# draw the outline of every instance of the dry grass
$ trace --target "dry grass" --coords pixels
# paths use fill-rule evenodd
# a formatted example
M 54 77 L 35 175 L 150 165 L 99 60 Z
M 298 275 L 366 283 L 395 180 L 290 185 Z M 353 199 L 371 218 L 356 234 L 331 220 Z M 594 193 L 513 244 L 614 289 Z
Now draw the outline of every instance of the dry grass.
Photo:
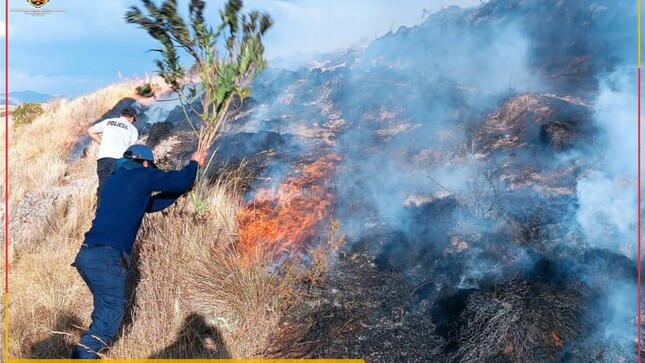
M 128 84 L 118 84 L 101 89 L 95 93 L 72 100 L 57 100 L 44 105 L 45 113 L 27 125 L 10 125 L 9 170 L 10 187 L 9 210 L 28 192 L 39 193 L 61 183 L 69 167 L 66 159 L 69 148 L 79 135 L 83 133 L 90 124 L 97 120 L 120 100 L 133 95 L 132 86 Z M 88 158 L 83 160 L 85 165 L 81 169 L 90 170 L 93 166 L 94 159 Z
M 91 296 L 70 264 L 80 243 L 80 238 L 91 222 L 94 202 L 94 184 L 87 184 L 76 189 L 72 198 L 65 198 L 55 203 L 48 203 L 46 196 L 48 192 L 65 184 L 63 177 L 70 168 L 65 162 L 64 143 L 71 136 L 73 127 L 70 109 L 75 108 L 82 112 L 90 112 L 89 108 L 98 116 L 110 108 L 109 99 L 116 101 L 123 95 L 123 88 L 114 86 L 88 97 L 97 101 L 84 109 L 78 106 L 88 100 L 60 101 L 45 105 L 46 113 L 31 124 L 17 126 L 10 122 L 9 169 L 9 193 L 10 230 L 9 301 L 9 348 L 11 357 L 67 357 L 66 349 L 78 335 L 79 329 L 74 327 L 83 324 L 77 316 L 89 314 L 91 307 Z M 44 199 L 40 205 L 31 205 L 23 199 L 28 194 Z M 73 174 L 74 178 L 88 178 L 89 173 Z M 83 160 L 85 170 L 94 164 L 88 160 Z M 18 207 L 22 201 L 24 206 L 22 211 Z M 76 336 L 65 333 L 76 331 Z M 84 120 L 87 124 L 94 120 Z
M 230 177 L 208 188 L 207 200 L 196 211 L 189 198 L 183 198 L 167 211 L 146 217 L 138 238 L 136 252 L 138 282 L 123 334 L 107 354 L 111 358 L 180 357 L 204 358 L 227 357 L 253 357 L 265 347 L 268 334 L 274 330 L 282 311 L 293 298 L 292 282 L 301 277 L 302 272 L 286 265 L 278 268 L 263 256 L 242 261 L 234 246 L 237 236 L 236 213 L 242 201 L 236 192 L 235 177 Z M 95 162 L 96 146 L 92 147 L 87 157 L 68 163 L 66 159 L 69 146 L 84 130 L 123 97 L 132 97 L 133 84 L 120 84 L 72 101 L 58 101 L 46 105 L 46 114 L 29 125 L 11 127 L 9 184 L 10 188 L 9 211 L 12 219 L 10 235 L 10 265 L 9 348 L 11 358 L 67 358 L 82 332 L 89 324 L 92 305 L 90 293 L 71 263 L 94 216 Z
M 4 176 L 6 176 L 5 161 L 7 154 L 4 153 L 0 163 L 0 171 L 3 176 L 0 180 L 0 190 L 2 202 L 0 208 L 0 217 L 4 223 L 6 215 L 5 206 L 5 199 L 6 185 Z M 3 334 L 0 334 L 0 345 L 2 348 L 0 353 L 1 361 L 6 362 L 7 360 L 4 347 L 6 346 L 5 337 L 5 331 L 3 327 Z M 6 134 L 4 127 L 0 127 L 0 146 L 2 150 L 6 150 L 6 142 L 5 138 Z M 11 105 L 8 110 L 4 106 L 0 113 L 0 117 L 4 117 L 7 111 L 11 112 L 12 108 Z M 6 266 L 4 258 L 0 258 L 0 268 L 3 272 Z M 5 312 L 5 305 L 3 302 L 0 309 L 2 315 L 2 319 L 4 322 Z M 2 240 L 6 241 L 5 228 L 0 228 L 1 232 Z M 4 288 L 3 290 L 3 301 L 5 301 Z
M 282 273 L 269 273 L 270 265 L 266 258 L 243 260 L 234 247 L 236 235 L 235 215 L 240 202 L 220 184 L 210 188 L 208 206 L 218 206 L 198 213 L 186 197 L 164 215 L 159 213 L 147 219 L 139 235 L 138 266 L 140 270 L 140 281 L 136 290 L 136 310 L 132 328 L 124 338 L 116 344 L 112 352 L 113 356 L 138 358 L 153 357 L 165 358 L 176 357 L 210 358 L 251 357 L 264 346 L 266 338 L 279 317 L 279 312 L 290 296 L 293 273 L 288 269 Z M 208 333 L 199 333 L 189 322 L 197 316 Z M 179 331 L 196 337 L 183 343 L 178 339 Z M 220 346 L 211 346 L 203 341 L 221 341 Z

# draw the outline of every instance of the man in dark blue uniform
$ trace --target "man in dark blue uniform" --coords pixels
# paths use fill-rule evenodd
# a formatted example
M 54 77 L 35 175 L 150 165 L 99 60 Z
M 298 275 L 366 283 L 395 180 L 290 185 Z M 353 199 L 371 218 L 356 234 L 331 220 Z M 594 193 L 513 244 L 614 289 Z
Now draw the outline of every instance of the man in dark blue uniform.
M 157 212 L 173 204 L 176 199 L 191 188 L 195 180 L 199 166 L 203 166 L 206 155 L 206 149 L 193 154 L 190 162 L 183 169 L 176 171 L 163 171 L 156 168 L 152 151 L 145 145 L 132 145 L 126 151 L 123 158 L 117 161 L 116 173 L 106 182 L 100 196 L 100 202 L 91 228 L 85 235 L 85 240 L 73 263 L 92 293 L 94 301 L 91 324 L 73 351 L 72 358 L 89 359 L 98 358 L 97 353 L 108 346 L 117 333 L 123 319 L 126 302 L 126 282 L 130 269 L 130 254 L 138 231 L 145 213 Z

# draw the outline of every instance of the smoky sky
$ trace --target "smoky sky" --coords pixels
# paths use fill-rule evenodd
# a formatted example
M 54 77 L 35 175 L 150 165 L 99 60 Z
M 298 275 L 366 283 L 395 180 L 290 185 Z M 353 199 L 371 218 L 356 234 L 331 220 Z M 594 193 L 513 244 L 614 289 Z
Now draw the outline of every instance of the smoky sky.
M 124 22 L 123 15 L 130 6 L 141 6 L 141 2 L 134 0 L 105 1 L 90 4 L 81 0 L 52 1 L 46 7 L 61 8 L 65 11 L 44 16 L 30 16 L 18 11 L 8 13 L 9 33 L 9 67 L 10 91 L 31 90 L 56 95 L 77 96 L 120 81 L 123 77 L 134 78 L 157 72 L 153 61 L 157 55 L 148 50 L 160 47 L 144 31 Z M 413 25 L 421 23 L 424 9 L 433 12 L 454 3 L 463 6 L 472 6 L 479 2 L 474 0 L 430 1 L 413 0 L 402 3 L 382 0 L 376 1 L 357 0 L 353 1 L 315 1 L 249 0 L 244 2 L 246 10 L 255 9 L 270 12 L 276 24 L 267 35 L 266 54 L 270 61 L 287 66 L 297 60 L 312 59 L 312 54 L 343 49 L 364 43 L 402 25 Z M 208 1 L 206 15 L 215 24 L 219 22 L 218 12 L 225 1 Z M 27 2 L 10 2 L 10 9 L 29 9 Z M 0 38 L 5 38 L 4 7 L 0 24 Z M 178 1 L 180 11 L 187 12 L 187 1 Z

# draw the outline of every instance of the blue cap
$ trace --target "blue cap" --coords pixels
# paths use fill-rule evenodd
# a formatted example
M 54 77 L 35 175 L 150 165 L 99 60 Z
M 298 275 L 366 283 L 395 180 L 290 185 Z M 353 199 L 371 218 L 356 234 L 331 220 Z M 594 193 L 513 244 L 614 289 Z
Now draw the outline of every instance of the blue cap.
M 152 150 L 147 146 L 139 144 L 134 144 L 136 145 L 132 145 L 124 152 L 123 157 L 127 159 L 146 160 L 154 166 L 154 156 Z

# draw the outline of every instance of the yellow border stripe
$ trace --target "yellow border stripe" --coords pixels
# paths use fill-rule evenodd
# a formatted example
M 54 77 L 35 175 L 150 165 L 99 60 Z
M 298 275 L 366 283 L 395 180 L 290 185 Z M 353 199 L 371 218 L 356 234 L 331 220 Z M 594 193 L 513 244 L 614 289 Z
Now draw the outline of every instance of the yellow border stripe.
M 8 310 L 9 303 L 8 292 L 5 291 L 5 352 L 4 350 L 5 357 L 5 361 L 7 361 L 8 363 L 9 357 L 9 325 Z
M 107 361 L 117 363 L 168 363 L 172 362 L 191 363 L 365 363 L 365 361 L 361 359 L 215 359 L 211 360 L 207 359 L 107 359 Z M 7 363 L 41 363 L 64 362 L 70 362 L 70 359 L 9 359 Z M 83 361 L 90 361 L 88 360 L 80 360 Z

